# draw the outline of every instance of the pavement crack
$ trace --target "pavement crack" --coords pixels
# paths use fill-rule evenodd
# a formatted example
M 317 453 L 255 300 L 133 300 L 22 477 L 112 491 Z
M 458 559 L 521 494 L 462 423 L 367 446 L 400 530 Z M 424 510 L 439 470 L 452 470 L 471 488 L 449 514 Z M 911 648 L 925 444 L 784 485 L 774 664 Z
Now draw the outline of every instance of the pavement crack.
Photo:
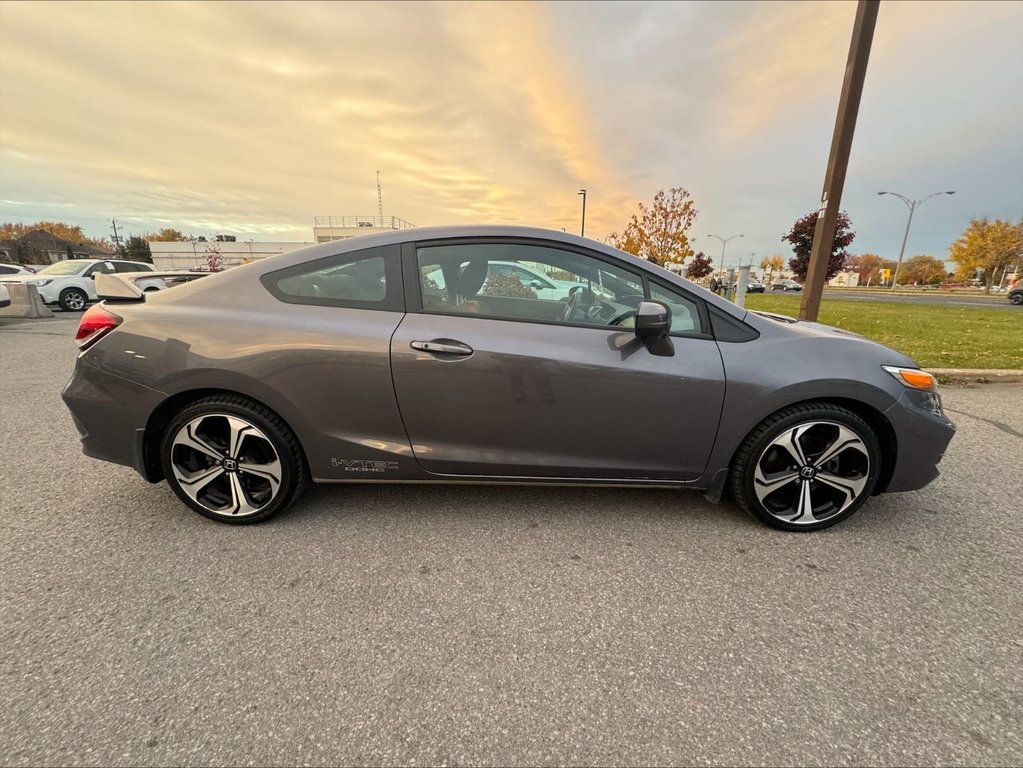
M 989 419 L 965 412 L 952 409 L 946 407 L 945 410 L 951 413 L 968 417 L 987 423 L 1012 436 L 1023 439 L 1023 434 L 1017 431 L 1005 424 L 1001 422 Z

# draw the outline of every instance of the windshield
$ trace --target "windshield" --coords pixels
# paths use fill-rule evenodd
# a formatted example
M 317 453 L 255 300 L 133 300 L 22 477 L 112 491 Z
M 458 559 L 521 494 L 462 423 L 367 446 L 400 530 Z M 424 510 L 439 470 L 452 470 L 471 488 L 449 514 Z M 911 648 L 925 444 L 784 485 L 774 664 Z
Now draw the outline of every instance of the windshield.
M 68 275 L 77 274 L 85 270 L 93 262 L 85 261 L 66 260 L 56 263 L 39 270 L 37 274 L 58 275 Z

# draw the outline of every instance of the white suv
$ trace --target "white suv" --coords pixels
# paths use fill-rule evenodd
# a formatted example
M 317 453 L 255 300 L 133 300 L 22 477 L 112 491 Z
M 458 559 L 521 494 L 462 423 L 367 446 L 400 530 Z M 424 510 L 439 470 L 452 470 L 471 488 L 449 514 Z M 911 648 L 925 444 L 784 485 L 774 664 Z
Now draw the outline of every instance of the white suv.
M 66 311 L 82 311 L 89 302 L 98 299 L 95 286 L 95 275 L 119 272 L 139 272 L 154 271 L 153 265 L 148 263 L 112 259 L 108 260 L 64 260 L 48 266 L 34 274 L 14 275 L 0 277 L 5 282 L 18 282 L 35 286 L 45 304 L 56 304 Z M 162 289 L 167 286 L 160 278 L 138 281 L 139 287 L 146 291 Z

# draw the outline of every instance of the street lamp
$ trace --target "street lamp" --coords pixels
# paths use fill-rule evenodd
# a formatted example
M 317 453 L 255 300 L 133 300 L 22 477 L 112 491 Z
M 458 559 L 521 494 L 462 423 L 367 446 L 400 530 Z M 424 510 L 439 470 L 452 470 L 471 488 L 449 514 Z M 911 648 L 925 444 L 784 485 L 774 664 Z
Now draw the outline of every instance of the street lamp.
M 910 228 L 915 208 L 933 197 L 941 195 L 954 195 L 956 191 L 947 191 L 937 192 L 927 196 L 919 200 L 911 200 L 899 193 L 893 192 L 879 191 L 877 195 L 891 195 L 900 198 L 907 206 L 909 210 L 909 214 L 896 268 L 894 273 L 890 290 L 894 291 L 897 285 L 897 279 L 900 267 L 902 262 Z
M 744 237 L 743 233 L 730 236 L 727 238 L 723 238 L 715 234 L 709 234 L 708 237 L 712 237 L 722 241 L 721 269 L 724 269 L 725 249 L 728 242 L 732 239 L 739 237 Z
M 581 233 L 581 237 L 585 237 L 585 223 L 586 203 L 587 189 L 580 189 L 577 194 L 582 196 L 582 210 Z

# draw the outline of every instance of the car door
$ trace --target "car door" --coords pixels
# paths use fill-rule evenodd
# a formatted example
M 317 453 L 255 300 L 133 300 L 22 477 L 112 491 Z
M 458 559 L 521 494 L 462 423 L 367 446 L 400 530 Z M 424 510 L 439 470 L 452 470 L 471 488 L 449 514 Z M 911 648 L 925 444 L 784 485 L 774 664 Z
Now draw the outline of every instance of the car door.
M 113 263 L 109 261 L 102 261 L 94 264 L 87 269 L 83 275 L 84 280 L 76 281 L 81 283 L 81 287 L 85 290 L 90 300 L 97 300 L 98 296 L 95 285 L 95 276 L 98 274 L 112 274 L 116 271 Z
M 646 278 L 593 254 L 542 241 L 512 242 L 466 242 L 407 244 L 403 263 L 408 310 L 391 341 L 392 375 L 401 413 L 417 462 L 427 471 L 443 475 L 584 479 L 685 480 L 703 473 L 715 437 L 723 399 L 724 378 L 721 358 L 696 299 L 678 297 L 679 328 L 672 335 L 673 356 L 654 354 L 636 336 L 628 317 L 647 294 Z M 526 266 L 581 284 L 580 298 L 550 301 L 503 282 L 496 289 L 485 266 L 493 260 L 526 262 Z M 438 290 L 429 274 L 444 273 L 446 290 Z

